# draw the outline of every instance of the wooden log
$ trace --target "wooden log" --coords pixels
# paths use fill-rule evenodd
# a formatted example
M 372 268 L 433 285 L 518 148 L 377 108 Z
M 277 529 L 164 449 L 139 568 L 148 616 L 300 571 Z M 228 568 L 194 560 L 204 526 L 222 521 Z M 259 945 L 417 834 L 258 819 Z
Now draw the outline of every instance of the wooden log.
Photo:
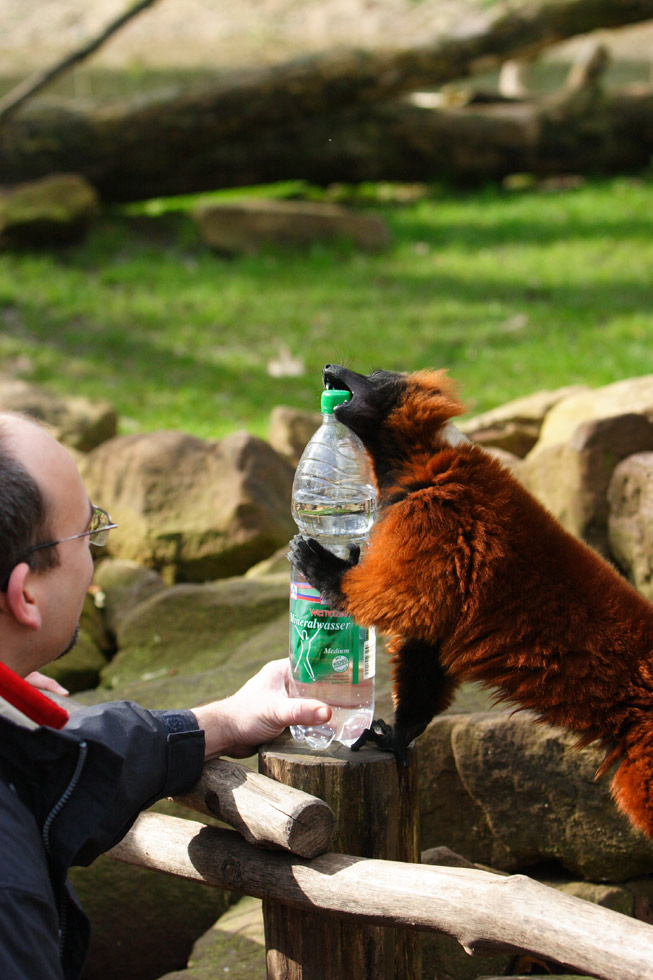
M 265 848 L 286 850 L 305 858 L 317 856 L 332 847 L 335 834 L 335 816 L 328 804 L 297 789 L 283 785 L 230 760 L 220 758 L 205 763 L 200 779 L 187 794 L 175 798 L 176 802 L 198 812 L 220 819 L 235 829 L 249 842 Z M 85 707 L 73 698 L 44 692 L 69 713 Z
M 207 763 L 197 784 L 185 795 L 176 798 L 176 802 L 202 813 L 217 817 L 239 831 L 248 842 L 272 849 L 283 849 L 309 859 L 332 848 L 335 832 L 335 814 L 325 802 L 290 786 L 286 786 L 227 759 L 217 759 Z
M 181 105 L 175 106 L 184 139 L 165 129 L 174 121 L 164 104 L 147 122 L 125 117 L 125 126 L 108 129 L 83 112 L 55 108 L 31 110 L 9 121 L 0 135 L 0 181 L 9 184 L 56 172 L 73 171 L 87 177 L 105 202 L 122 201 L 297 179 L 325 186 L 335 182 L 448 180 L 468 185 L 525 172 L 541 176 L 569 173 L 594 175 L 637 172 L 648 166 L 653 150 L 653 90 L 633 89 L 607 93 L 579 113 L 572 104 L 524 103 L 438 108 L 397 100 L 331 112 L 322 117 L 259 126 L 254 136 L 247 131 L 222 140 L 214 133 L 210 114 L 203 115 L 199 101 L 186 95 L 186 117 Z
M 652 926 L 554 890 L 522 875 L 502 876 L 475 869 L 418 865 L 329 853 L 307 861 L 282 852 L 265 851 L 246 843 L 238 833 L 153 813 L 143 813 L 123 840 L 109 852 L 116 859 L 217 887 L 284 902 L 293 907 L 352 919 L 357 922 L 399 928 L 444 932 L 456 938 L 470 954 L 523 951 L 541 958 L 555 960 L 576 971 L 609 980 L 653 980 L 653 930 Z
M 87 177 L 105 201 L 125 201 L 297 178 L 326 183 L 341 180 L 432 180 L 458 173 L 461 180 L 483 179 L 525 168 L 512 160 L 501 118 L 495 116 L 493 128 L 482 120 L 454 115 L 436 117 L 387 100 L 493 68 L 510 58 L 527 57 L 576 34 L 653 18 L 653 0 L 539 0 L 500 12 L 486 25 L 409 50 L 328 52 L 224 79 L 211 86 L 176 96 L 90 110 L 35 104 L 7 119 L 0 128 L 0 183 L 17 183 L 57 172 L 73 171 Z M 614 121 L 607 105 L 596 125 L 562 136 L 577 159 L 562 162 L 562 170 L 610 172 L 610 166 L 629 168 L 634 153 L 637 167 L 647 166 L 651 151 L 647 137 L 637 153 L 638 136 L 651 131 L 650 116 L 635 123 L 635 129 L 615 136 L 608 149 L 615 153 L 626 136 L 624 151 L 612 161 L 605 156 L 603 131 L 618 124 L 618 105 Z M 520 126 L 513 120 L 522 144 L 529 132 L 533 173 L 551 173 L 547 144 L 530 115 Z
M 279 781 L 327 799 L 336 814 L 335 850 L 368 858 L 384 858 L 391 861 L 419 862 L 416 767 L 398 770 L 394 758 L 376 749 L 366 748 L 357 753 L 334 743 L 327 752 L 311 753 L 286 735 L 259 750 L 259 769 Z M 263 903 L 267 956 L 267 980 L 340 980 L 344 977 L 355 977 L 359 980 L 411 980 L 420 975 L 419 935 L 405 930 L 394 930 L 343 919 L 337 920 L 290 906 L 283 901 L 266 899 Z

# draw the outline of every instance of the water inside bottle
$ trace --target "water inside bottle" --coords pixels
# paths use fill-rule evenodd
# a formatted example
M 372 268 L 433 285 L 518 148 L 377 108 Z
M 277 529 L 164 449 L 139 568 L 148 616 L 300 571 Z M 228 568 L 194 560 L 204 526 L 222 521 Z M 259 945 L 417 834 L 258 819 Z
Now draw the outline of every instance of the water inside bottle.
M 303 533 L 317 537 L 354 538 L 367 535 L 373 524 L 376 514 L 377 500 L 375 491 L 371 487 L 369 495 L 347 502 L 328 500 L 316 502 L 314 491 L 296 491 L 292 504 L 292 512 L 294 520 Z

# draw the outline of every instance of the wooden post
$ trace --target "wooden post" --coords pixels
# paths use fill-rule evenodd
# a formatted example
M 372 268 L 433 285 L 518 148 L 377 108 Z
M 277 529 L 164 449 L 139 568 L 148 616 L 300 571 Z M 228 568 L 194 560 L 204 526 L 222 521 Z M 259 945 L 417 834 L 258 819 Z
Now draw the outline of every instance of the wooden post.
M 259 772 L 325 800 L 336 814 L 335 852 L 371 858 L 417 863 L 419 859 L 417 794 L 415 758 L 408 769 L 398 770 L 394 757 L 368 746 L 356 753 L 336 743 L 324 753 L 311 753 L 286 735 L 263 747 L 259 753 Z M 367 925 L 299 910 L 279 901 L 263 900 L 266 939 L 268 980 L 413 980 L 420 975 L 419 932 Z

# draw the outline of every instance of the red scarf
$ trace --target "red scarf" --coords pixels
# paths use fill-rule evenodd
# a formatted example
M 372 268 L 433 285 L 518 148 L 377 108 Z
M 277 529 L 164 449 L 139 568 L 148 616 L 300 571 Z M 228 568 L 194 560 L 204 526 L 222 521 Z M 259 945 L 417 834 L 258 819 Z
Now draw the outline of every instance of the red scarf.
M 0 662 L 0 696 L 36 724 L 62 730 L 67 722 L 69 717 L 66 711 L 5 665 Z

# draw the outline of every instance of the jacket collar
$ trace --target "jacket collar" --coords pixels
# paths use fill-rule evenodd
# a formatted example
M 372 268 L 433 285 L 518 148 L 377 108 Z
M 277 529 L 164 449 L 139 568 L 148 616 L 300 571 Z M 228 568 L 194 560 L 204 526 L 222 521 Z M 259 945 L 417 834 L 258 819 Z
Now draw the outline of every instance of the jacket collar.
M 45 726 L 57 729 L 63 728 L 68 720 L 68 713 L 61 707 L 5 665 L 0 662 L 0 716 L 29 729 Z

